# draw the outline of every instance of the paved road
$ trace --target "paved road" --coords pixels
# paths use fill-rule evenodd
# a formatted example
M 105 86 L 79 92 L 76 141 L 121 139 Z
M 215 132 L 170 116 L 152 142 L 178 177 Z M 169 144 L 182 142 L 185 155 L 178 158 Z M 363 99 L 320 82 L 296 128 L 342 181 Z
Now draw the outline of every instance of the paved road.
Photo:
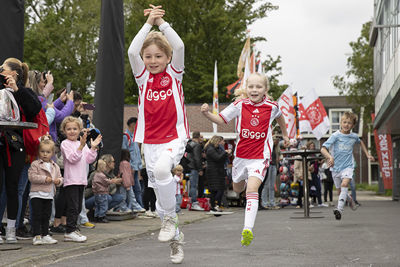
M 400 266 L 400 203 L 389 201 L 364 201 L 363 206 L 354 212 L 347 208 L 341 221 L 335 221 L 331 208 L 312 209 L 322 213 L 312 213 L 312 216 L 324 216 L 323 218 L 305 219 L 291 219 L 292 216 L 302 216 L 299 210 L 286 208 L 278 211 L 262 211 L 258 213 L 255 229 L 255 239 L 250 247 L 244 248 L 240 246 L 240 234 L 244 217 L 244 211 L 239 211 L 232 215 L 227 215 L 220 217 L 215 217 L 193 224 L 182 226 L 185 234 L 185 260 L 181 266 L 332 266 Z M 59 261 L 51 266 L 172 266 L 169 260 L 169 246 L 157 241 L 158 231 L 113 247 L 87 254 Z

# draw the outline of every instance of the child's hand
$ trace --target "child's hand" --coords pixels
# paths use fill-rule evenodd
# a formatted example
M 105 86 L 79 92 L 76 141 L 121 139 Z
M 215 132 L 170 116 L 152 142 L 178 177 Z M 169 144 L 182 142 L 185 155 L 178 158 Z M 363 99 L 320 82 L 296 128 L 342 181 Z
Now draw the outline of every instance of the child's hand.
M 122 182 L 122 178 L 113 178 L 112 181 L 112 183 L 117 184 L 121 184 Z
M 207 114 L 209 111 L 209 105 L 206 103 L 204 103 L 201 107 L 200 111 L 204 114 Z
M 91 149 L 97 149 L 98 144 L 100 143 L 102 139 L 102 135 L 98 135 L 96 139 L 95 140 L 91 139 Z
M 157 20 L 163 17 L 165 13 L 165 11 L 161 9 L 157 8 L 153 9 L 148 13 L 148 18 L 146 22 L 147 23 L 151 25 L 155 25 L 156 20 Z M 146 14 L 146 11 L 145 12 Z
M 61 181 L 61 179 L 60 178 L 56 178 L 54 181 L 55 186 L 56 185 L 60 185 Z
M 371 161 L 375 161 L 375 158 L 371 155 L 370 154 L 366 157 Z
M 54 104 L 53 103 L 51 104 L 46 104 L 46 109 L 50 108 L 54 108 Z
M 153 9 L 158 9 L 162 7 L 161 5 L 159 6 L 155 6 L 151 4 L 149 6 L 152 8 L 145 9 L 144 12 L 144 16 L 148 16 Z
M 50 177 L 46 177 L 45 182 L 47 184 L 52 183 L 52 178 Z
M 327 162 L 326 160 L 328 168 L 331 167 L 335 166 L 334 165 L 334 159 L 331 155 L 327 160 Z

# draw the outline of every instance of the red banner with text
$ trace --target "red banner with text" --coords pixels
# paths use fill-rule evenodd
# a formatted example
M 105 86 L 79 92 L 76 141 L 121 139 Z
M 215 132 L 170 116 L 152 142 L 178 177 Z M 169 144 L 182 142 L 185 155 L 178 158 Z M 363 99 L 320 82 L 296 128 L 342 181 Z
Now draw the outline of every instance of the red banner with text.
M 385 189 L 392 189 L 393 166 L 392 163 L 392 144 L 391 135 L 389 134 L 378 134 L 377 130 L 374 130 L 374 137 L 379 161 L 380 169 Z

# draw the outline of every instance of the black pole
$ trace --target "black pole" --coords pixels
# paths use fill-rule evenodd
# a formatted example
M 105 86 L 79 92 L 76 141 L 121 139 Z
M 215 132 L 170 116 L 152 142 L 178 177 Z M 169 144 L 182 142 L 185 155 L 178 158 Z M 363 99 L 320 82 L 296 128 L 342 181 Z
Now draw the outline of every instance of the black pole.
M 98 59 L 96 69 L 96 77 L 95 100 L 94 122 L 96 127 L 100 130 L 103 136 L 103 145 L 102 154 L 113 154 L 117 167 L 118 165 L 122 143 L 123 119 L 124 97 L 124 29 L 123 0 L 102 0 L 101 13 L 101 23 L 99 44 Z
M 0 48 L 0 66 L 4 61 L 6 59 L 12 57 L 16 58 L 22 61 L 23 59 L 24 28 L 24 0 L 1 0 L 0 9 L 0 23 L 1 27 Z

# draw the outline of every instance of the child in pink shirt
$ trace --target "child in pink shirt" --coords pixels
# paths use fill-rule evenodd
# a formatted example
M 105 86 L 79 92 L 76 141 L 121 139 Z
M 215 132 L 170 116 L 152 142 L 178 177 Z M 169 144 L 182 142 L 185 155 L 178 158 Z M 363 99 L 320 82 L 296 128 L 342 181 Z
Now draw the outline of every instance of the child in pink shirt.
M 87 133 L 86 129 L 83 129 L 82 121 L 78 118 L 68 116 L 63 121 L 60 127 L 61 131 L 68 137 L 61 144 L 61 150 L 64 160 L 64 184 L 67 209 L 67 221 L 66 232 L 64 236 L 64 241 L 80 242 L 84 242 L 87 238 L 81 234 L 77 229 L 77 222 L 78 216 L 82 208 L 82 201 L 84 188 L 87 184 L 87 169 L 89 164 L 95 161 L 97 154 L 97 147 L 103 137 L 100 135 L 94 140 L 91 139 L 91 149 L 86 145 L 87 137 Z M 84 133 L 80 136 L 81 131 Z

